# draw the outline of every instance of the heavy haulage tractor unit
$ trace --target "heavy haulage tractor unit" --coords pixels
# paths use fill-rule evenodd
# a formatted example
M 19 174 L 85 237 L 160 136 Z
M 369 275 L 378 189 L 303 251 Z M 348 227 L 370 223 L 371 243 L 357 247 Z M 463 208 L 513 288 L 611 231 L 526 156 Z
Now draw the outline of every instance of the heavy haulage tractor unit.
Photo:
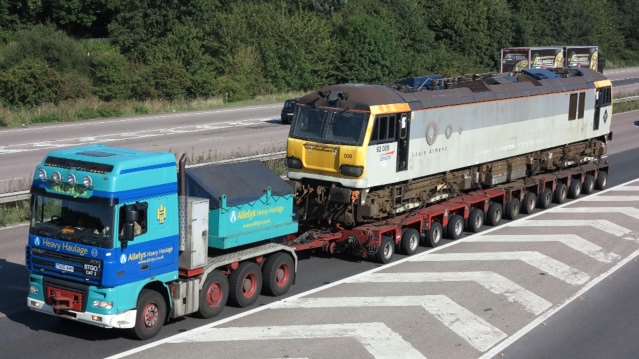
M 290 186 L 258 162 L 179 169 L 174 155 L 168 153 L 150 153 L 100 146 L 91 146 L 51 152 L 37 168 L 32 187 L 33 210 L 27 252 L 30 286 L 28 306 L 35 310 L 105 327 L 132 328 L 138 338 L 148 338 L 156 334 L 166 319 L 196 313 L 203 317 L 210 317 L 220 312 L 228 300 L 239 307 L 252 304 L 262 291 L 272 295 L 285 294 L 294 279 L 298 259 L 293 248 L 267 241 L 298 232 L 293 210 L 293 196 Z
M 257 162 L 186 167 L 185 156 L 177 162 L 174 154 L 145 152 L 97 145 L 53 151 L 36 167 L 32 188 L 32 211 L 26 255 L 30 286 L 26 304 L 35 311 L 103 327 L 131 329 L 137 338 L 151 338 L 168 320 L 192 313 L 207 318 L 219 314 L 227 303 L 241 307 L 253 305 L 260 293 L 276 296 L 286 294 L 297 274 L 297 253 L 302 251 L 343 252 L 387 264 L 397 249 L 407 255 L 415 254 L 419 245 L 438 246 L 444 237 L 459 239 L 465 230 L 477 233 L 485 223 L 496 227 L 503 218 L 514 219 L 522 212 L 528 213 L 607 186 L 606 142 L 611 138 L 611 81 L 587 69 L 574 70 L 527 70 L 520 73 L 456 79 L 435 78 L 424 89 L 370 85 L 333 85 L 298 99 L 289 139 L 287 160 L 292 186 Z
M 532 69 L 514 73 L 432 80 L 430 86 L 419 89 L 412 87 L 350 84 L 328 86 L 297 99 L 297 113 L 290 131 L 287 155 L 289 178 L 298 182 L 297 200 L 300 204 L 299 221 L 314 223 L 336 223 L 349 226 L 381 220 L 473 190 L 491 187 L 590 163 L 597 165 L 607 158 L 606 145 L 609 138 L 612 110 L 611 83 L 602 74 L 586 69 Z

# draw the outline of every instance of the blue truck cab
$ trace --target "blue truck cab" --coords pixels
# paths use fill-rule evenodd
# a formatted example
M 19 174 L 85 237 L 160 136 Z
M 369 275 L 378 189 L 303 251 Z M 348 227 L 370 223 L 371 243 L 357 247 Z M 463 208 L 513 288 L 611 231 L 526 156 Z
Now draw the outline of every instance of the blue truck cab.
M 286 246 L 272 242 L 298 230 L 293 214 L 293 199 L 280 182 L 274 184 L 284 192 L 274 195 L 270 182 L 259 192 L 237 194 L 231 177 L 221 182 L 229 184 L 221 190 L 214 185 L 221 180 L 216 174 L 238 175 L 238 171 L 224 172 L 225 167 L 210 166 L 196 169 L 198 176 L 190 176 L 171 153 L 155 153 L 95 145 L 50 152 L 36 168 L 32 185 L 32 213 L 26 255 L 30 284 L 27 305 L 33 310 L 107 328 L 131 328 L 139 338 L 148 338 L 156 334 L 167 319 L 197 312 L 206 317 L 217 314 L 230 298 L 240 304 L 251 305 L 265 282 L 265 290 L 272 292 L 269 283 L 281 279 L 282 267 L 289 272 L 289 283 L 297 265 L 296 253 Z M 245 290 L 247 280 L 243 276 L 261 281 Z

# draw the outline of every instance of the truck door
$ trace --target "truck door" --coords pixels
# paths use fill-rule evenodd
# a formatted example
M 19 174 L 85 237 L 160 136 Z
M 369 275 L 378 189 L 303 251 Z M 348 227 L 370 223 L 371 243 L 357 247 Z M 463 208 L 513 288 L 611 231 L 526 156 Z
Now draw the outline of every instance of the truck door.
M 410 121 L 410 115 L 406 113 L 400 115 L 400 119 L 397 122 L 397 151 L 398 153 L 396 167 L 396 172 L 406 171 L 408 167 L 409 141 Z

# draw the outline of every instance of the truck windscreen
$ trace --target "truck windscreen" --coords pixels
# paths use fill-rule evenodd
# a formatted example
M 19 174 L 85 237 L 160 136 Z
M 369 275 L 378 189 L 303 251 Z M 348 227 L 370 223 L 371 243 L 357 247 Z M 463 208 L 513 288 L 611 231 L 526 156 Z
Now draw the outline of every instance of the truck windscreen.
M 348 145 L 358 146 L 362 144 L 366 130 L 369 114 L 365 112 L 335 111 L 330 111 L 323 109 L 306 106 L 300 106 L 291 130 L 291 137 L 322 143 Z
M 91 203 L 73 199 L 63 199 L 34 194 L 31 221 L 31 233 L 38 235 L 61 240 L 74 242 L 106 248 L 111 248 L 113 244 L 113 231 L 114 209 L 104 204 Z

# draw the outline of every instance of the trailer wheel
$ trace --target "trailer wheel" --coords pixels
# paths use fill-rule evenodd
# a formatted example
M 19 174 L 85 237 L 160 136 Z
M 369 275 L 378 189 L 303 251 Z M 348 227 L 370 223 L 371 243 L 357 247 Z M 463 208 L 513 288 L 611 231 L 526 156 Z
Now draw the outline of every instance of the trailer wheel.
M 494 202 L 492 203 L 491 203 L 488 209 L 487 216 L 488 223 L 492 226 L 496 226 L 501 222 L 503 215 L 503 208 L 502 204 Z
M 514 198 L 509 201 L 506 206 L 505 211 L 505 217 L 510 220 L 514 220 L 515 219 L 519 216 L 521 205 L 519 199 Z
M 440 222 L 435 221 L 433 222 L 432 222 L 428 231 L 425 239 L 428 245 L 433 248 L 439 246 L 440 243 L 443 236 L 443 228 Z
M 560 204 L 566 201 L 567 197 L 567 189 L 565 184 L 560 182 L 561 183 L 558 183 L 554 193 L 554 202 L 558 204 Z
M 538 198 L 537 202 L 537 206 L 542 209 L 546 209 L 550 207 L 552 202 L 552 199 L 553 195 L 551 190 L 549 189 L 544 189 L 541 194 Z
M 394 253 L 395 244 L 392 238 L 388 236 L 384 236 L 382 239 L 382 242 L 376 253 L 376 260 L 380 263 L 385 264 L 390 262 Z
M 401 241 L 401 247 L 403 254 L 408 255 L 413 255 L 417 251 L 419 244 L 420 238 L 419 231 L 413 228 L 404 228 Z
M 243 262 L 236 271 L 232 272 L 230 278 L 230 284 L 229 301 L 232 305 L 240 307 L 245 307 L 254 303 L 258 297 L 262 287 L 262 274 L 259 266 L 253 262 Z
M 280 296 L 288 292 L 292 284 L 295 273 L 294 261 L 290 254 L 282 252 L 277 252 L 269 255 L 262 269 L 263 281 L 263 292 L 268 295 L 275 296 Z
M 524 197 L 524 199 L 522 205 L 521 211 L 526 214 L 530 214 L 533 213 L 536 206 L 537 198 L 536 194 L 532 192 L 527 192 Z
M 475 233 L 479 232 L 480 231 L 484 221 L 484 214 L 482 210 L 476 208 L 472 208 L 469 215 L 468 219 L 467 226 L 468 231 Z
M 153 337 L 159 333 L 165 321 L 167 312 L 167 306 L 164 298 L 161 294 L 154 290 L 148 289 L 143 289 L 138 299 L 135 325 L 132 329 L 132 334 L 138 339 L 145 340 Z
M 581 186 L 582 188 L 580 181 L 573 179 L 570 184 L 568 192 L 568 196 L 573 199 L 578 198 L 581 193 Z
M 450 216 L 447 227 L 447 237 L 453 240 L 459 239 L 463 235 L 464 222 L 464 218 L 459 215 L 453 214 L 455 215 Z
M 590 174 L 586 174 L 582 187 L 582 193 L 586 194 L 590 194 L 594 191 L 595 183 L 594 177 Z
M 607 186 L 607 172 L 603 171 L 600 171 L 597 176 L 595 185 L 596 189 L 601 190 L 605 189 Z
M 197 314 L 202 318 L 210 318 L 219 314 L 224 308 L 227 302 L 229 295 L 229 282 L 227 277 L 222 272 L 215 270 L 208 275 L 203 287 L 200 291 L 199 302 L 199 306 Z

